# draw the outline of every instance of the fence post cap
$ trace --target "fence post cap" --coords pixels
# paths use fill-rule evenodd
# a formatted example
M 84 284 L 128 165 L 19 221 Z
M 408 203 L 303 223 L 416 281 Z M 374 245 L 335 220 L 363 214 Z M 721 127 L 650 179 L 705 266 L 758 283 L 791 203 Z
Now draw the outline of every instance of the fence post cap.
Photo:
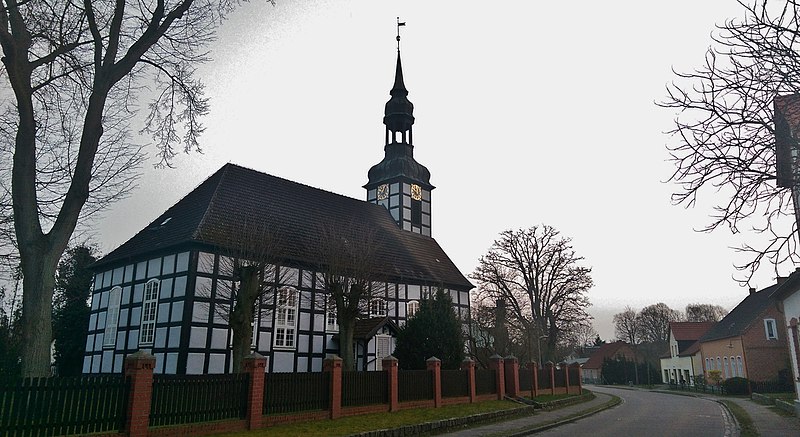
M 265 357 L 257 352 L 253 352 L 243 358 L 245 360 L 249 360 L 264 359 Z
M 500 354 L 495 353 L 494 355 L 490 356 L 490 359 L 493 360 L 501 360 L 504 358 L 499 355 Z
M 543 365 L 550 367 L 554 367 L 555 365 L 552 361 L 548 361 Z
M 146 351 L 147 350 L 141 350 L 141 349 L 136 352 L 127 356 L 126 359 L 136 360 L 149 359 L 155 360 L 155 357 L 151 354 Z
M 327 354 L 325 358 L 325 360 L 340 361 L 342 361 L 342 358 L 335 354 Z
M 392 355 L 390 355 L 388 356 L 383 358 L 382 361 L 398 361 L 398 359 Z
M 468 364 L 469 363 L 474 363 L 474 360 L 469 357 L 468 357 L 463 360 L 462 359 L 462 363 Z
M 509 360 L 509 361 L 513 360 L 517 360 L 517 358 L 512 354 L 507 355 L 509 356 L 504 357 L 504 360 Z
M 427 363 L 436 362 L 440 362 L 441 360 L 434 356 L 432 356 L 426 360 Z

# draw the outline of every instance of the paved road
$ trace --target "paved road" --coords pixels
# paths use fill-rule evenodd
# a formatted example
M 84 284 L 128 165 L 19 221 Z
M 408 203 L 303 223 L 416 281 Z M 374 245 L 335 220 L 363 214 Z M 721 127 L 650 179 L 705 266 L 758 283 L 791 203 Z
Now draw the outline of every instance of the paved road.
M 637 390 L 629 390 L 604 387 L 591 387 L 592 391 L 616 395 L 623 399 L 623 403 L 616 407 L 572 423 L 566 424 L 537 434 L 537 436 L 575 436 L 584 435 L 593 437 L 678 436 L 738 436 L 733 420 L 722 406 L 714 400 Z

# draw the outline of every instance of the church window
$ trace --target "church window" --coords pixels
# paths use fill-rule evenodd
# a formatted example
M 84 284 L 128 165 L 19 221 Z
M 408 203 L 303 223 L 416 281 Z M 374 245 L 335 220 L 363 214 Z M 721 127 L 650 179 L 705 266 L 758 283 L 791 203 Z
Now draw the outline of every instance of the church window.
M 277 348 L 295 348 L 295 343 L 297 316 L 297 291 L 289 287 L 283 287 L 276 292 L 276 314 L 275 327 L 274 346 Z
M 140 337 L 139 345 L 152 345 L 155 333 L 155 327 L 158 305 L 158 300 L 160 284 L 158 280 L 153 279 L 147 282 L 145 286 L 141 318 Z
M 407 307 L 406 314 L 407 312 L 407 317 L 413 317 L 419 310 L 419 302 L 415 300 L 414 300 L 407 302 L 406 307 Z
M 386 301 L 382 299 L 373 299 L 370 303 L 370 317 L 385 317 L 387 314 L 387 310 Z
M 122 289 L 119 287 L 115 287 L 111 289 L 109 296 L 109 305 L 108 305 L 106 322 L 104 334 L 103 347 L 113 347 L 116 342 L 117 329 L 119 321 L 119 317 L 121 294 Z

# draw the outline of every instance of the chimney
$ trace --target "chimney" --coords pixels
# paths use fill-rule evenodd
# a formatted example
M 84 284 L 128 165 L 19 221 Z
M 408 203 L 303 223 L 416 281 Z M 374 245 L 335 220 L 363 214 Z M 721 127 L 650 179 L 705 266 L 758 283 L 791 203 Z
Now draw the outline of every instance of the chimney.
M 751 294 L 751 295 L 755 293 L 756 292 L 756 288 L 754 287 L 750 287 L 749 290 L 749 294 Z

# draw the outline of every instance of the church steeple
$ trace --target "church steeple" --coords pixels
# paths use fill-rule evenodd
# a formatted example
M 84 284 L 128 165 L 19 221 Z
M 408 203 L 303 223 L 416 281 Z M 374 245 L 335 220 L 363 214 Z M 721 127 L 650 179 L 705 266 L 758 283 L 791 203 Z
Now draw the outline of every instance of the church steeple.
M 382 205 L 388 209 L 399 226 L 406 230 L 431 236 L 431 192 L 434 188 L 430 183 L 430 171 L 414 159 L 413 154 L 412 128 L 415 120 L 413 114 L 413 104 L 407 99 L 408 93 L 404 83 L 398 36 L 398 50 L 394 82 L 389 99 L 385 106 L 383 122 L 386 126 L 384 151 L 385 155 L 382 161 L 371 168 L 368 173 L 368 182 L 364 187 L 367 191 L 367 201 Z M 404 24 L 398 21 L 398 27 Z

